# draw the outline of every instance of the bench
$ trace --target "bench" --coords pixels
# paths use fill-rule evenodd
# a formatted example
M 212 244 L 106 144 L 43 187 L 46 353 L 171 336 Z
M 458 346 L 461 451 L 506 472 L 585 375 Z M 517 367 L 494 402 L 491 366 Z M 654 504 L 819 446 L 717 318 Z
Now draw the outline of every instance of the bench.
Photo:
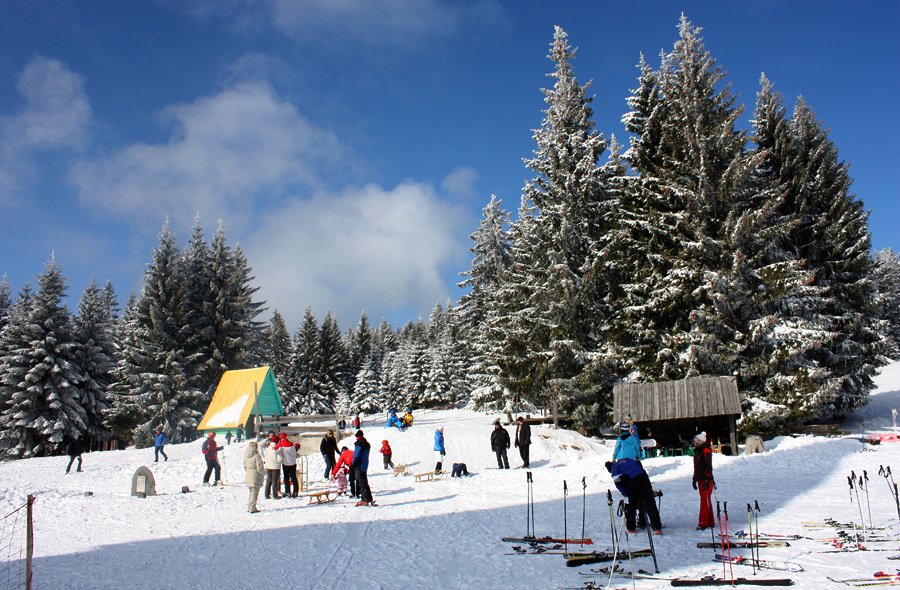
M 432 471 L 430 472 L 425 472 L 414 475 L 416 482 L 432 481 L 440 478 L 447 473 L 443 471 Z
M 337 498 L 331 495 L 336 494 L 336 490 L 323 490 L 321 491 L 309 492 L 307 495 L 309 501 L 308 505 L 325 503 L 333 501 Z

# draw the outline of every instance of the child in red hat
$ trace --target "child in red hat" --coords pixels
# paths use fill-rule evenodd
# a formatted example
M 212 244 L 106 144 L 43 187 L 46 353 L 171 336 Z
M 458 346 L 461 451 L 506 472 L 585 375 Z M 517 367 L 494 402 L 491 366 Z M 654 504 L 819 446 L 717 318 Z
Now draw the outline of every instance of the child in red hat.
M 388 441 L 383 439 L 382 444 L 380 451 L 383 455 L 384 469 L 393 469 L 392 456 L 392 450 Z

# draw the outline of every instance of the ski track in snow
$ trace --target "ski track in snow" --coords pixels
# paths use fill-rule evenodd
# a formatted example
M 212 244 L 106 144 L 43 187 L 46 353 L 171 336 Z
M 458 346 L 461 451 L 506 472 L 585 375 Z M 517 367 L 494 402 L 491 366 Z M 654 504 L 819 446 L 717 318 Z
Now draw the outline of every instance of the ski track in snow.
M 27 493 L 36 494 L 34 589 L 73 590 L 147 586 L 160 589 L 246 587 L 347 589 L 446 588 L 552 588 L 582 586 L 589 578 L 578 574 L 604 564 L 567 568 L 560 555 L 506 556 L 511 549 L 500 537 L 525 535 L 527 486 L 516 448 L 508 450 L 512 470 L 498 470 L 488 442 L 494 415 L 454 410 L 417 413 L 415 426 L 405 432 L 383 428 L 384 416 L 371 416 L 362 427 L 372 445 L 369 478 L 378 507 L 355 507 L 352 497 L 309 507 L 306 499 L 259 500 L 260 514 L 246 514 L 247 489 L 243 485 L 242 444 L 225 447 L 223 476 L 231 484 L 221 489 L 200 487 L 204 466 L 199 441 L 167 447 L 169 462 L 153 463 L 153 448 L 84 454 L 84 472 L 65 475 L 66 456 L 0 463 L 0 508 L 5 515 L 23 503 Z M 733 457 L 715 456 L 716 500 L 728 502 L 729 530 L 747 529 L 747 502 L 760 501 L 760 530 L 822 539 L 835 534 L 833 529 L 806 529 L 802 521 L 830 518 L 860 521 L 860 508 L 846 481 L 850 472 L 869 475 L 868 503 L 860 489 L 863 518 L 893 525 L 892 532 L 900 533 L 896 505 L 878 470 L 884 464 L 900 472 L 900 444 L 862 445 L 858 432 L 894 432 L 890 409 L 900 407 L 900 362 L 884 367 L 871 403 L 845 422 L 844 428 L 856 433 L 848 438 L 782 437 L 767 442 L 765 454 Z M 610 547 L 607 489 L 620 499 L 602 463 L 610 458 L 613 443 L 539 425 L 532 429 L 535 534 L 581 537 L 582 507 L 586 510 L 585 533 L 595 544 L 572 550 L 602 550 Z M 691 486 L 691 457 L 650 458 L 644 462 L 656 489 L 662 489 L 663 535 L 654 539 L 662 576 L 722 575 L 723 564 L 713 562 L 714 549 L 696 549 L 695 542 L 711 540 L 709 531 L 695 532 L 699 501 Z M 842 587 L 826 579 L 865 576 L 879 570 L 894 572 L 900 563 L 886 558 L 900 553 L 900 541 L 870 545 L 894 549 L 888 552 L 820 553 L 830 547 L 813 539 L 800 539 L 785 548 L 761 548 L 760 559 L 799 562 L 807 571 L 796 574 L 762 569 L 757 577 L 792 577 L 803 590 Z M 444 424 L 448 453 L 444 465 L 465 461 L 473 477 L 418 483 L 382 469 L 380 442 L 386 438 L 394 449 L 394 464 L 409 464 L 411 474 L 433 469 L 433 433 L 437 424 Z M 129 495 L 132 474 L 142 464 L 155 473 L 158 496 L 138 500 Z M 313 487 L 322 487 L 323 462 L 314 448 L 308 469 Z M 634 580 L 635 589 L 670 588 L 667 580 Z M 647 547 L 646 534 L 627 538 L 633 549 Z M 753 577 L 751 567 L 733 565 L 734 576 Z M 651 558 L 635 558 L 633 567 L 653 570 Z M 613 587 L 632 587 L 631 580 L 617 579 Z M 564 529 L 563 480 L 568 486 Z M 191 486 L 191 494 L 179 493 L 183 485 Z M 352 446 L 352 436 L 340 442 Z

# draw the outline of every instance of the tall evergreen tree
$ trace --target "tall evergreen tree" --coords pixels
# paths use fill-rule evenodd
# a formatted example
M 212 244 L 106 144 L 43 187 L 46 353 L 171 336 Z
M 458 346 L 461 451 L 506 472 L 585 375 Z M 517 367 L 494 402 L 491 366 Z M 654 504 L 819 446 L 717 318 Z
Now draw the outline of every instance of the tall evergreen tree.
M 885 341 L 885 355 L 892 359 L 900 359 L 900 256 L 888 247 L 875 253 L 873 279 L 878 295 L 879 318 L 884 322 Z
M 316 389 L 317 396 L 311 407 L 312 413 L 334 413 L 339 398 L 348 393 L 347 386 L 347 376 L 348 358 L 339 326 L 337 321 L 331 313 L 327 312 L 320 331 L 319 350 L 319 369 L 316 375 Z
M 287 398 L 285 410 L 288 414 L 309 413 L 311 408 L 315 406 L 316 386 L 315 380 L 319 370 L 320 359 L 319 352 L 319 330 L 317 322 L 310 309 L 307 305 L 303 321 L 294 339 L 294 345 L 288 377 L 286 391 L 281 391 Z
M 290 371 L 292 348 L 292 343 L 283 316 L 275 309 L 269 323 L 269 328 L 267 332 L 267 343 L 264 360 L 265 364 L 271 367 L 278 383 L 286 383 Z
M 117 424 L 134 424 L 130 437 L 141 447 L 151 444 L 155 428 L 162 427 L 174 442 L 192 440 L 196 435 L 196 429 L 201 413 L 197 410 L 205 393 L 195 387 L 188 371 L 197 365 L 198 355 L 185 350 L 185 332 L 183 328 L 186 324 L 180 253 L 173 234 L 166 223 L 161 231 L 159 243 L 153 254 L 153 259 L 144 275 L 142 291 L 134 306 L 126 312 L 125 334 L 110 396 L 109 424 L 111 429 Z
M 111 437 L 111 433 L 104 424 L 104 412 L 109 408 L 108 397 L 109 387 L 113 380 L 118 348 L 108 299 L 93 279 L 83 292 L 75 322 L 76 351 L 77 361 L 83 372 L 83 381 L 80 385 L 80 402 L 86 413 L 86 424 L 85 435 L 97 440 L 106 440 Z
M 8 319 L 12 308 L 11 291 L 7 275 L 5 273 L 0 279 L 0 331 L 1 333 L 4 327 L 8 322 Z
M 4 399 L 6 406 L 0 415 L 0 439 L 7 458 L 25 458 L 55 454 L 70 439 L 83 436 L 88 429 L 88 417 L 81 403 L 81 394 L 78 387 L 85 379 L 78 361 L 73 319 L 63 301 L 66 293 L 65 280 L 56 261 L 52 259 L 38 278 L 38 289 L 30 306 L 13 315 L 5 342 L 5 354 L 0 359 L 0 398 Z

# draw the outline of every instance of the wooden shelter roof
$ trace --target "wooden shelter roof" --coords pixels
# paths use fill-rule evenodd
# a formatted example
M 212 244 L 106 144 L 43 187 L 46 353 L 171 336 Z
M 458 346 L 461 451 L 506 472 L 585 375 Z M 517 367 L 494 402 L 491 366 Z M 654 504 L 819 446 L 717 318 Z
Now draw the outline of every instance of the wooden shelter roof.
M 722 376 L 692 378 L 681 380 L 650 383 L 619 383 L 614 386 L 614 402 L 613 415 L 616 422 L 621 421 L 630 416 L 635 422 L 642 422 L 728 415 L 741 415 L 739 394 L 735 377 Z

